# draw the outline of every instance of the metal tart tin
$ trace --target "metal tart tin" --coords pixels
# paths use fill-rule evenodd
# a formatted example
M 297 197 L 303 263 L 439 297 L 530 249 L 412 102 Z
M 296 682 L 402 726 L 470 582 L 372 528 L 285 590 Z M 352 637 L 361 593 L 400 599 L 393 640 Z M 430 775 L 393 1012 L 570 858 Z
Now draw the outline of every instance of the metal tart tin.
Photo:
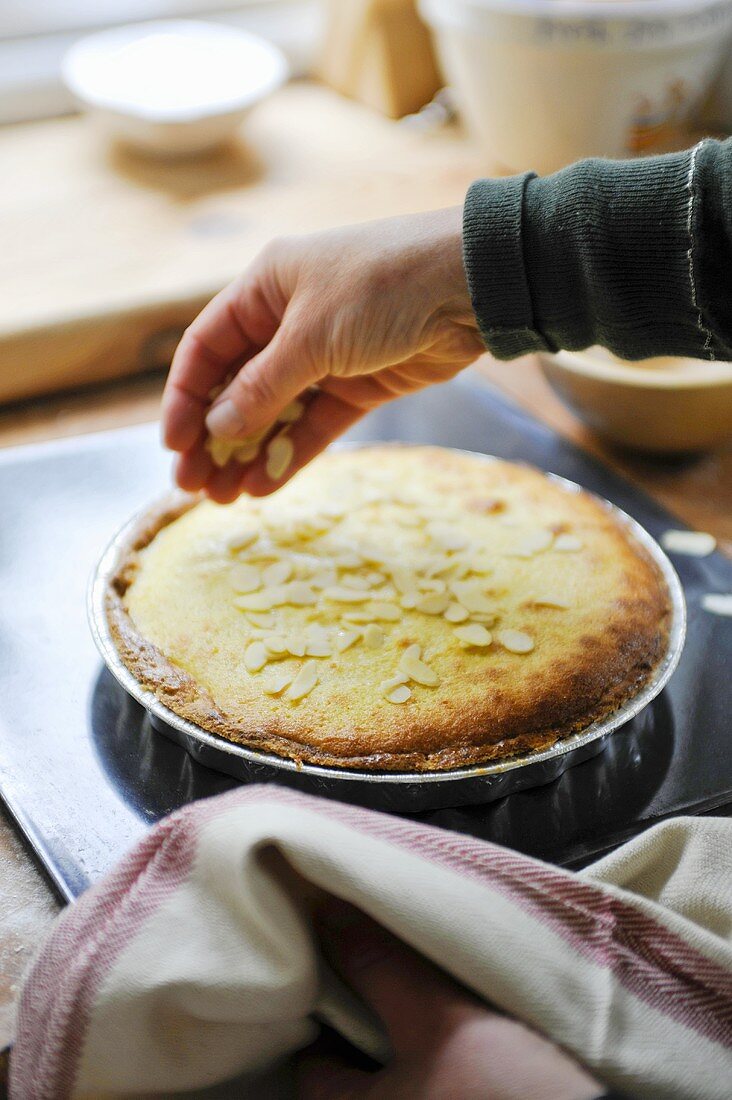
M 245 782 L 278 782 L 320 795 L 388 811 L 409 812 L 481 804 L 553 781 L 568 769 L 604 750 L 609 737 L 641 712 L 661 692 L 675 670 L 682 652 L 686 633 L 686 607 L 682 586 L 673 566 L 656 541 L 637 521 L 605 499 L 591 494 L 644 547 L 662 573 L 670 595 L 672 611 L 667 647 L 651 678 L 639 692 L 611 714 L 543 750 L 495 762 L 439 772 L 372 772 L 302 763 L 230 742 L 182 717 L 167 707 L 126 668 L 119 655 L 107 619 L 105 601 L 108 589 L 142 516 L 136 514 L 115 536 L 102 555 L 89 587 L 88 610 L 92 636 L 106 665 L 124 689 L 148 711 L 152 727 L 184 748 L 196 762 Z M 550 473 L 546 477 L 569 493 L 588 492 L 574 482 Z M 475 458 L 494 462 L 493 456 L 467 451 L 457 451 Z

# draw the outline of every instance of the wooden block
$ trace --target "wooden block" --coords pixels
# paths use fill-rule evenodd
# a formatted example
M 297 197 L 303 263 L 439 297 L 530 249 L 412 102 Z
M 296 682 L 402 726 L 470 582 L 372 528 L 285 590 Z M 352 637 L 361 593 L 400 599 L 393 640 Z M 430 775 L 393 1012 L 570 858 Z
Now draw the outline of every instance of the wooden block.
M 417 111 L 432 99 L 443 83 L 438 67 L 429 32 L 418 14 L 414 0 L 331 0 L 327 32 L 318 73 L 326 84 L 395 120 Z

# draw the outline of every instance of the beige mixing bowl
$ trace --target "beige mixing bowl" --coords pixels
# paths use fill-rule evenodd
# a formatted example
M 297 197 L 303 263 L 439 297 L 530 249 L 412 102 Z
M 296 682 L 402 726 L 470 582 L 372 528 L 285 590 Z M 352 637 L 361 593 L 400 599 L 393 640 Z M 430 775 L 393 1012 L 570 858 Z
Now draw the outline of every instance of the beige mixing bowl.
M 567 352 L 541 356 L 543 371 L 551 386 L 562 400 L 585 424 L 599 435 L 617 444 L 637 450 L 659 453 L 679 453 L 707 450 L 721 445 L 732 436 L 732 363 L 715 363 L 679 358 L 658 358 L 629 363 L 617 359 L 603 349 L 593 348 L 579 353 Z

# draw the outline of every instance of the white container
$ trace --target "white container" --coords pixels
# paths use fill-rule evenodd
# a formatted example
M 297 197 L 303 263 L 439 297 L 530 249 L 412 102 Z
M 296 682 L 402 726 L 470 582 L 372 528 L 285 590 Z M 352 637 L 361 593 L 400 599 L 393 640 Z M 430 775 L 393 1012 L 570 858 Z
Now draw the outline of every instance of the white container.
M 170 20 L 125 26 L 87 36 L 75 44 L 63 59 L 62 74 L 67 87 L 109 137 L 161 155 L 188 155 L 202 152 L 232 137 L 251 106 L 278 87 L 287 77 L 288 65 L 281 51 L 263 39 L 233 27 L 203 22 Z
M 732 29 L 732 0 L 420 0 L 420 10 L 434 31 L 443 68 L 465 118 L 478 137 L 492 169 L 553 171 L 581 157 L 640 154 L 678 140 L 678 129 L 705 93 L 729 48 Z

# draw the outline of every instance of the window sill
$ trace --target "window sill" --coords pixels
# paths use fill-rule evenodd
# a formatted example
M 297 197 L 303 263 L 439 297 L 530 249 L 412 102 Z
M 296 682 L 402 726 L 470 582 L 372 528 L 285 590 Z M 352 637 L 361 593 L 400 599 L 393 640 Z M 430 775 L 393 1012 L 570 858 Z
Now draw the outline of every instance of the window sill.
M 73 100 L 60 80 L 61 61 L 68 48 L 86 32 L 65 31 L 46 35 L 36 35 L 0 40 L 0 123 L 9 123 L 66 114 L 74 110 Z M 321 6 L 318 0 L 275 0 L 270 3 L 206 15 L 206 19 L 242 27 L 275 42 L 288 56 L 294 76 L 303 75 L 311 70 L 320 38 L 322 17 Z

